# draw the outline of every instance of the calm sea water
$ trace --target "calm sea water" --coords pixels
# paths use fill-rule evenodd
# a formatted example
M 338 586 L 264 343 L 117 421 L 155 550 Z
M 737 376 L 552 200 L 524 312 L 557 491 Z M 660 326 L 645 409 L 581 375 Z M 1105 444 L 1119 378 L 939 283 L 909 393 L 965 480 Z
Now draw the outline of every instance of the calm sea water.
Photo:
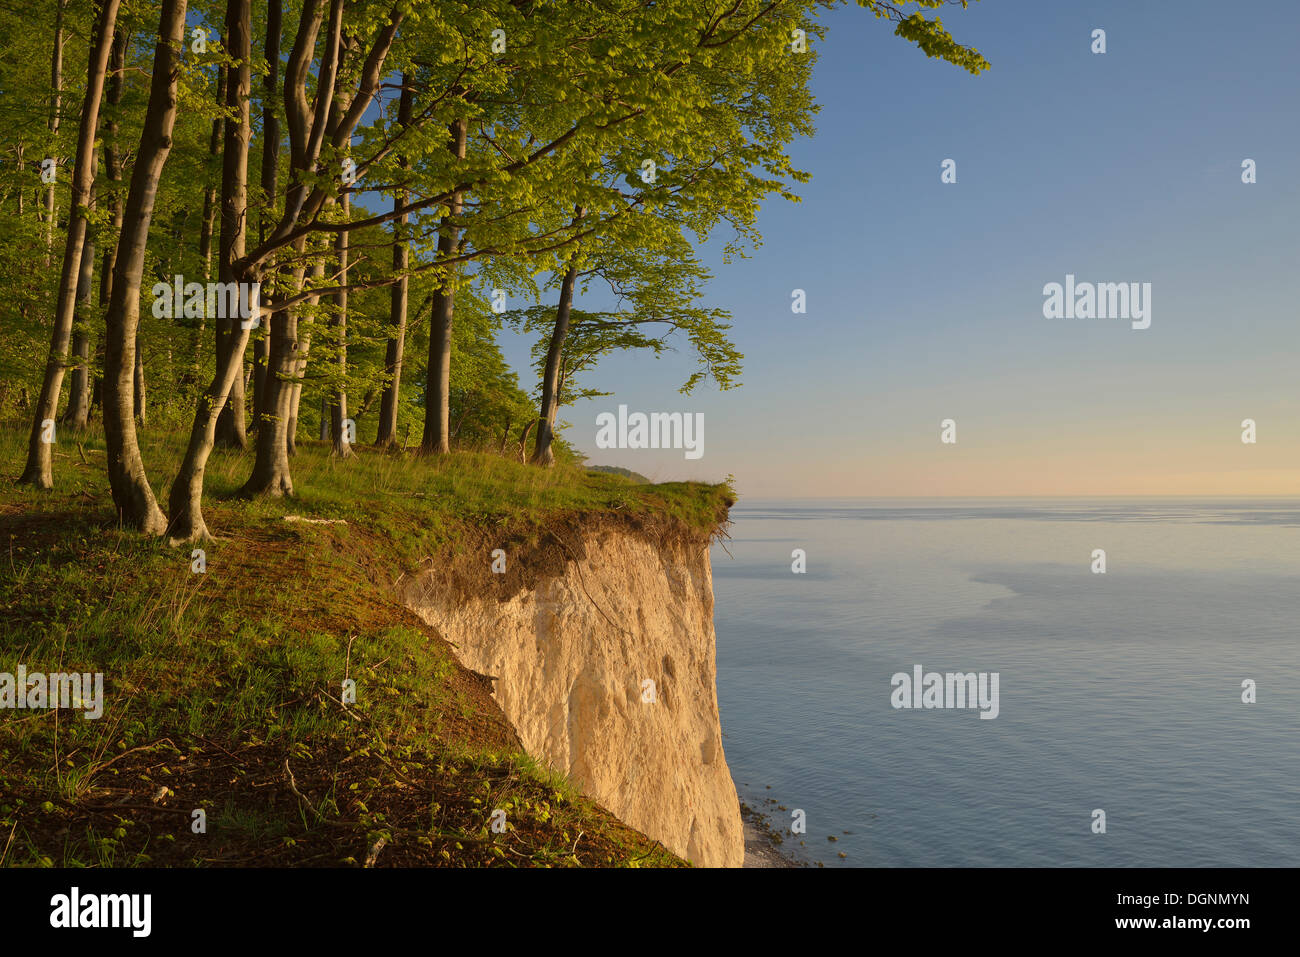
M 727 758 L 742 796 L 784 829 L 794 808 L 806 811 L 808 833 L 786 838 L 785 849 L 828 866 L 1259 866 L 1300 866 L 1300 501 L 945 501 L 854 500 L 805 502 L 743 502 L 733 510 L 732 539 L 713 549 L 718 647 L 718 687 Z M 978 710 L 894 710 L 890 676 L 919 664 L 927 671 L 999 672 L 1000 715 L 981 721 Z M 796 547 L 807 551 L 807 574 L 790 571 Z M 1257 703 L 1242 703 L 1242 680 L 1257 682 Z M 1106 550 L 1107 573 L 1092 574 L 1092 552 Z M 1106 834 L 1092 834 L 1093 809 L 1106 813 Z

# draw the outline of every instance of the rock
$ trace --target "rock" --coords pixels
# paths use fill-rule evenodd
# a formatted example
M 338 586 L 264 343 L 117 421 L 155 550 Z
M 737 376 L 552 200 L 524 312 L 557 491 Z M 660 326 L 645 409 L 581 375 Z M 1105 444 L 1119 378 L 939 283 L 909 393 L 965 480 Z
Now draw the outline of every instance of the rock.
M 723 752 L 717 699 L 713 595 L 707 542 L 658 543 L 631 529 L 604 527 L 587 534 L 563 569 L 504 599 L 485 589 L 456 588 L 438 568 L 406 581 L 402 600 L 451 641 L 465 667 L 495 677 L 495 698 L 529 753 L 564 772 L 589 796 L 626 822 L 697 865 L 739 867 L 744 861 L 744 835 L 738 797 Z

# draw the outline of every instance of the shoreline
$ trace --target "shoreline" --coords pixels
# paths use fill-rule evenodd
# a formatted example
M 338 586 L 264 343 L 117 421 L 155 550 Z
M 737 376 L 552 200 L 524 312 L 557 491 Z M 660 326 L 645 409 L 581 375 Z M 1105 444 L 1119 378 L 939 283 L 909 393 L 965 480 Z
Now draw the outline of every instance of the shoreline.
M 773 828 L 769 815 L 750 806 L 745 800 L 741 798 L 740 803 L 744 837 L 744 868 L 799 868 L 810 866 L 798 860 L 783 848 L 783 836 Z

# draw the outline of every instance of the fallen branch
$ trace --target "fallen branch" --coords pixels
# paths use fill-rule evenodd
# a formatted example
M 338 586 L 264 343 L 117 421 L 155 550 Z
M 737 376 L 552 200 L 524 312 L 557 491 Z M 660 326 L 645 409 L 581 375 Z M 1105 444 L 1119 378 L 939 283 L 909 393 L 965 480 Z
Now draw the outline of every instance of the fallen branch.
M 297 787 L 295 778 L 289 764 L 288 757 L 284 762 L 284 769 L 286 773 L 291 792 L 306 804 L 318 821 L 323 821 L 324 817 L 312 802 L 305 795 L 301 793 Z

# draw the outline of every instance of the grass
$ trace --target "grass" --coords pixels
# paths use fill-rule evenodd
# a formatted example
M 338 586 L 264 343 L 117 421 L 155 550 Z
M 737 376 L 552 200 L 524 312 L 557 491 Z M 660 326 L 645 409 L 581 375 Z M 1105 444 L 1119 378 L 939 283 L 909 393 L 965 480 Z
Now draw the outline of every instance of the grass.
M 677 866 L 684 863 L 580 795 L 568 782 L 526 755 L 481 678 L 461 667 L 445 640 L 399 603 L 392 585 L 398 577 L 491 541 L 535 537 L 559 522 L 614 515 L 658 522 L 704 537 L 716 530 L 732 498 L 729 487 L 686 483 L 647 485 L 570 466 L 543 470 L 488 454 L 461 453 L 436 460 L 360 449 L 357 458 L 339 463 L 324 444 L 303 444 L 293 462 L 295 499 L 245 501 L 233 496 L 251 469 L 252 453 L 216 451 L 208 468 L 207 522 L 218 540 L 204 545 L 206 572 L 192 571 L 192 554 L 118 527 L 105 473 L 102 434 L 60 435 L 53 491 L 36 491 L 9 480 L 21 472 L 26 425 L 18 422 L 0 436 L 0 671 L 104 673 L 104 717 L 88 721 L 77 710 L 0 710 L 0 864 L 23 866 L 255 866 L 262 865 L 489 866 Z M 181 452 L 177 439 L 146 430 L 143 455 L 162 502 Z M 283 521 L 289 515 L 345 520 L 335 525 Z M 355 682 L 356 702 L 344 701 L 345 680 Z M 492 827 L 495 810 L 505 811 L 505 831 Z

